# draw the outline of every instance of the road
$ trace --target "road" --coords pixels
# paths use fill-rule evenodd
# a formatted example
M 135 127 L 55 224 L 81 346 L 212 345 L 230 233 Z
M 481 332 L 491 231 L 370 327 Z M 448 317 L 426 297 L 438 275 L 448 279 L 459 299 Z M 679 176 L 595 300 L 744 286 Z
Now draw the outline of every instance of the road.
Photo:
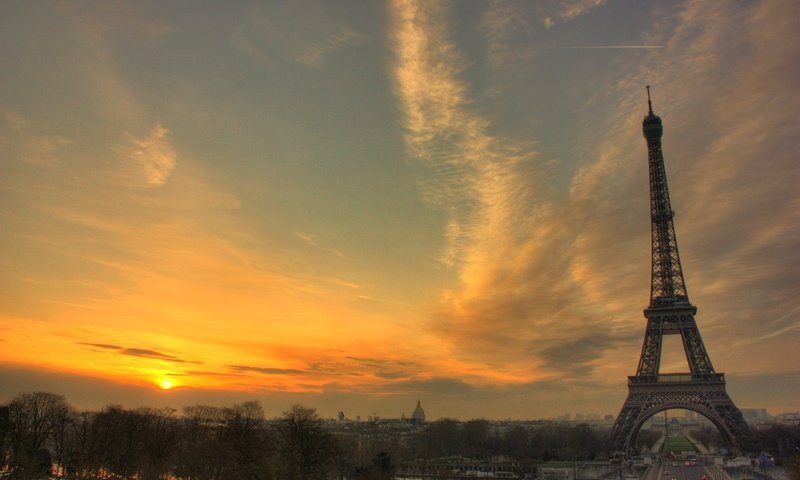
M 704 465 L 686 465 L 683 460 L 670 460 L 664 459 L 660 466 L 655 466 L 649 471 L 651 472 L 645 480 L 707 480 L 713 477 Z

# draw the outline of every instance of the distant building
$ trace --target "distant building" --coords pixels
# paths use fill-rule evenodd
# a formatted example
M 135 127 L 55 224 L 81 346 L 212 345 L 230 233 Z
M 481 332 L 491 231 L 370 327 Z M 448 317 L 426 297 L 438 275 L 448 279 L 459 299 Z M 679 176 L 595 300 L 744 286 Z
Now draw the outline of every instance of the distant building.
M 742 414 L 746 422 L 751 423 L 769 422 L 771 418 L 766 409 L 762 408 L 751 408 L 747 409 L 741 409 Z
M 415 409 L 412 415 L 411 419 L 411 423 L 417 425 L 421 425 L 425 423 L 425 413 L 419 400 Z

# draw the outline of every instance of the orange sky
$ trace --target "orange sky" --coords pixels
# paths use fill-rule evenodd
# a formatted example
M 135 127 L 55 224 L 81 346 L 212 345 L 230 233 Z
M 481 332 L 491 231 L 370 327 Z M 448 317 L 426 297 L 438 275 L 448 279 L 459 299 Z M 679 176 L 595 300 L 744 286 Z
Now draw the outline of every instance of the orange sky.
M 768 408 L 771 413 L 800 410 L 798 290 L 800 214 L 798 145 L 798 6 L 789 0 L 739 4 L 693 1 L 638 5 L 599 1 L 462 3 L 350 2 L 337 9 L 323 2 L 209 3 L 202 8 L 121 1 L 92 3 L 18 3 L 4 5 L 0 21 L 0 385 L 2 402 L 25 390 L 55 391 L 82 408 L 108 404 L 227 404 L 256 398 L 274 415 L 299 401 L 328 414 L 400 416 L 421 399 L 431 417 L 543 418 L 568 413 L 617 414 L 641 348 L 649 286 L 649 215 L 646 147 L 640 131 L 646 108 L 644 84 L 653 84 L 654 108 L 665 122 L 664 151 L 687 286 L 707 348 L 738 406 Z M 665 368 L 680 371 L 686 363 L 677 346 L 669 346 Z

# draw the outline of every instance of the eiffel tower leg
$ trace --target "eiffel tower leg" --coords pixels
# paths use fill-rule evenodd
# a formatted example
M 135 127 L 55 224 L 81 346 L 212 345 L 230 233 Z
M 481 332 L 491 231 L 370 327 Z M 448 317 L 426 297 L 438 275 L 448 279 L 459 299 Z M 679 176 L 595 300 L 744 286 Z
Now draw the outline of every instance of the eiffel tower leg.
M 634 426 L 641 414 L 642 407 L 640 401 L 633 399 L 631 394 L 629 394 L 612 428 L 609 436 L 608 447 L 611 452 L 623 452 L 627 455 L 633 454 L 632 449 L 636 446 L 632 444 L 632 436 L 634 432 Z
M 725 391 L 717 394 L 715 399 L 710 402 L 716 416 L 727 431 L 729 436 L 729 443 L 739 452 L 747 452 L 754 453 L 758 451 L 759 447 L 757 439 L 745 421 L 741 412 L 735 405 Z
M 610 451 L 615 452 L 623 452 L 627 455 L 629 454 L 628 445 L 630 442 L 630 435 L 633 429 L 633 425 L 639 415 L 641 408 L 630 406 L 627 400 L 620 411 L 616 421 L 615 421 L 608 438 L 608 446 Z
M 751 452 L 757 450 L 757 442 L 752 432 L 745 422 L 741 413 L 727 394 L 722 374 L 714 374 L 703 378 L 662 375 L 662 382 L 656 377 L 629 377 L 629 395 L 609 435 L 609 447 L 614 451 L 622 451 L 629 455 L 634 453 L 636 436 L 647 419 L 666 409 L 683 409 L 693 411 L 705 417 L 715 425 L 726 442 L 738 452 L 746 451 Z M 669 377 L 670 381 L 663 381 Z

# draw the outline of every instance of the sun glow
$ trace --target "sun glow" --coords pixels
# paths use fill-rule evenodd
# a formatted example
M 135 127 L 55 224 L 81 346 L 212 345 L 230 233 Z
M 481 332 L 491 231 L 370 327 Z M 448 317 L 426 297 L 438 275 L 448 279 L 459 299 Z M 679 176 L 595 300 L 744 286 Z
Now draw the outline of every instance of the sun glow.
M 160 388 L 164 390 L 168 390 L 172 389 L 175 385 L 172 380 L 165 378 L 164 378 L 157 381 L 157 384 Z

